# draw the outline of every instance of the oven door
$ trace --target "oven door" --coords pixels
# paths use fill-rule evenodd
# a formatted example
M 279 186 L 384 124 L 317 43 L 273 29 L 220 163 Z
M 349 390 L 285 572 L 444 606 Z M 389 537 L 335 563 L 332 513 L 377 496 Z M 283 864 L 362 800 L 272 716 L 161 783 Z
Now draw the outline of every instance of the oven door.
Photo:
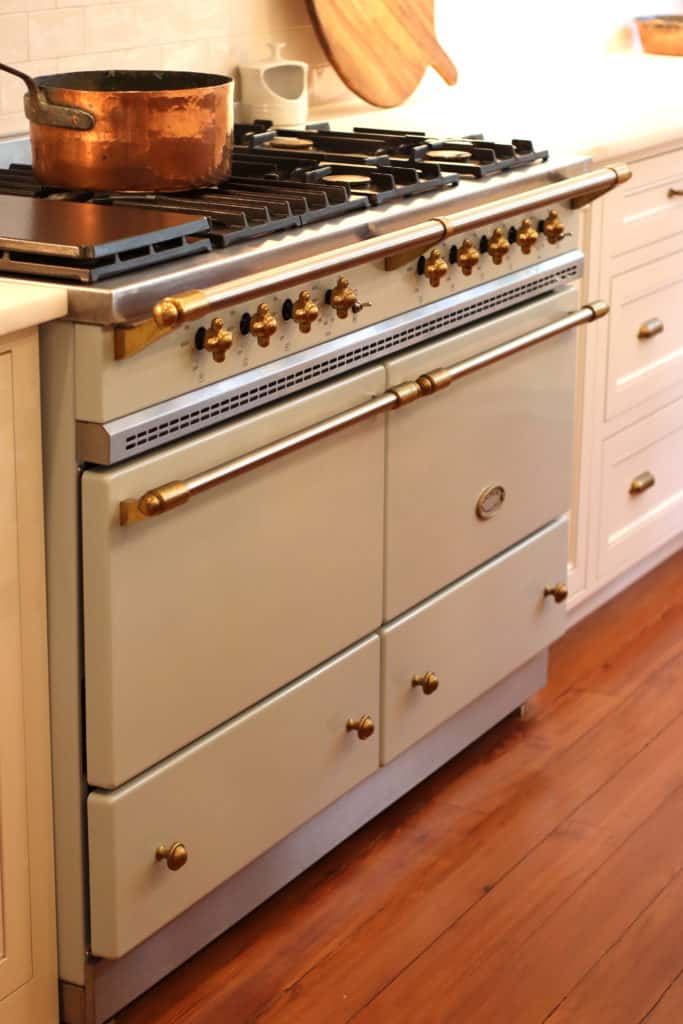
M 385 424 L 382 415 L 359 423 L 196 497 L 191 503 L 126 529 L 119 524 L 120 503 L 170 480 L 183 480 L 353 407 L 384 391 L 385 371 L 378 366 L 111 470 L 87 469 L 82 477 L 87 775 L 91 786 L 114 788 L 373 631 L 381 622 Z
M 393 618 L 567 511 L 570 498 L 575 362 L 575 330 L 568 330 L 546 341 L 489 365 L 459 380 L 445 390 L 406 407 L 400 415 L 388 417 L 387 442 L 385 580 L 385 619 Z M 558 320 L 578 307 L 575 289 L 567 289 L 388 361 L 387 386 L 391 387 L 461 361 Z

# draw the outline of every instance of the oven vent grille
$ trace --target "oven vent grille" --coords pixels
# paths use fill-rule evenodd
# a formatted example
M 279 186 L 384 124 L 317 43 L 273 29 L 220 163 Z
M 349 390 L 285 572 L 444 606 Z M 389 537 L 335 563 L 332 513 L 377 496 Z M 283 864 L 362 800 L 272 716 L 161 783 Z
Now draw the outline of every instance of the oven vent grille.
M 437 304 L 441 308 L 448 303 L 450 308 L 431 314 L 419 309 L 394 320 L 395 330 L 389 322 L 366 329 L 242 374 L 170 402 L 145 410 L 144 419 L 138 414 L 104 425 L 109 437 L 107 460 L 103 459 L 101 447 L 96 459 L 93 452 L 82 451 L 78 453 L 84 461 L 114 463 L 154 448 L 273 401 L 410 346 L 479 320 L 555 289 L 560 285 L 581 277 L 582 257 L 575 253 L 573 261 L 566 259 L 546 273 L 526 278 L 496 283 L 497 287 L 482 295 L 483 289 L 473 288 L 468 300 L 467 292 Z

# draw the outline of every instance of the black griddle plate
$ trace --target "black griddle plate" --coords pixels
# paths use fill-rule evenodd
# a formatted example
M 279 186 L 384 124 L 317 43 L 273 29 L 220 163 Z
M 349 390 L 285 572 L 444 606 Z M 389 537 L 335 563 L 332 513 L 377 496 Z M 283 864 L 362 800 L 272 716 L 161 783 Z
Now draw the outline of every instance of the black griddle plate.
M 0 267 L 4 272 L 27 273 L 86 281 L 92 281 L 199 252 L 210 251 L 211 245 L 208 237 L 196 238 L 197 233 L 209 231 L 209 220 L 205 217 L 143 209 L 131 209 L 57 199 L 0 195 Z

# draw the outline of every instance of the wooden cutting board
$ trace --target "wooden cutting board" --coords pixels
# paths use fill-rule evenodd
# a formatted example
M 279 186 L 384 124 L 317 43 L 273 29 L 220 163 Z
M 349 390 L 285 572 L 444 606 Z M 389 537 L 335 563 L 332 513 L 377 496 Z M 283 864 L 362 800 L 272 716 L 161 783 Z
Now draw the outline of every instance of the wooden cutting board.
M 434 33 L 434 0 L 307 0 L 312 19 L 326 54 L 340 76 L 349 88 L 368 102 L 381 107 L 392 107 L 402 104 L 415 90 L 428 66 L 433 66 L 449 85 L 454 85 L 457 79 L 456 68 L 437 40 Z

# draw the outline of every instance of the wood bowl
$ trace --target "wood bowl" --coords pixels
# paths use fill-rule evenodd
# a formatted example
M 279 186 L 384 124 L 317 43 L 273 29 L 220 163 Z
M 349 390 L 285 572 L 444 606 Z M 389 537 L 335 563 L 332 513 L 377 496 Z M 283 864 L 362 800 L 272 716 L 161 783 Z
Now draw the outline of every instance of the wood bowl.
M 642 17 L 635 19 L 644 52 L 655 54 L 677 56 L 683 56 L 683 15 L 660 15 L 662 16 Z

